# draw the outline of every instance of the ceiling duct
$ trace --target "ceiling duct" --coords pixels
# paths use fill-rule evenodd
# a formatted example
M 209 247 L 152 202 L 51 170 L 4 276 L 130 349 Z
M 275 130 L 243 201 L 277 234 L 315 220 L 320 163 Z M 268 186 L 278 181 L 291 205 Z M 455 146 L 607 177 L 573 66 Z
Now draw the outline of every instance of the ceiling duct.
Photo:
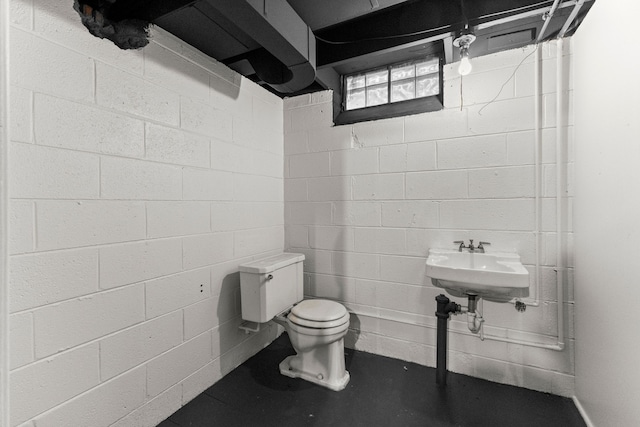
M 87 28 L 96 36 L 110 39 L 123 49 L 140 48 L 148 43 L 146 29 L 149 22 L 158 25 L 238 72 L 260 83 L 269 85 L 273 91 L 286 94 L 300 91 L 312 85 L 316 77 L 316 61 L 315 38 L 311 30 L 286 0 L 76 0 L 76 8 Z
M 285 0 L 200 0 L 161 16 L 154 18 L 153 22 L 164 28 L 235 70 L 261 83 L 265 83 L 279 93 L 290 93 L 302 90 L 313 84 L 316 76 L 315 63 L 315 37 L 308 26 Z
M 476 39 L 466 52 L 473 58 L 573 34 L 595 0 L 473 0 L 464 3 L 464 20 L 460 1 L 441 0 L 120 0 L 74 0 L 91 7 L 76 7 L 83 19 L 117 34 L 124 23 L 140 24 L 144 43 L 146 23 L 158 25 L 201 51 L 280 96 L 290 96 L 325 89 L 334 89 L 334 102 L 339 102 L 342 75 L 432 56 L 442 56 L 446 64 L 460 60 L 459 50 L 452 47 L 455 37 L 466 24 Z

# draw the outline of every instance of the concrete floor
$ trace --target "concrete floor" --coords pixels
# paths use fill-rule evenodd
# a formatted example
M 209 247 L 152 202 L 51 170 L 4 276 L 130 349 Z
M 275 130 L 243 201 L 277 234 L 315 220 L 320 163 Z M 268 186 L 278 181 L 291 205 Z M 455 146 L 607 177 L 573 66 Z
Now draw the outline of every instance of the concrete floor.
M 446 388 L 438 388 L 435 383 L 435 369 L 411 363 L 346 348 L 346 365 L 352 378 L 344 391 L 334 392 L 302 380 L 285 377 L 279 373 L 278 363 L 288 355 L 295 353 L 284 334 L 269 346 L 247 361 L 163 422 L 158 427 L 307 426 L 427 426 L 431 427 L 448 426 L 536 426 L 555 427 L 586 426 L 571 399 L 506 385 L 499 384 L 459 374 L 449 373 Z

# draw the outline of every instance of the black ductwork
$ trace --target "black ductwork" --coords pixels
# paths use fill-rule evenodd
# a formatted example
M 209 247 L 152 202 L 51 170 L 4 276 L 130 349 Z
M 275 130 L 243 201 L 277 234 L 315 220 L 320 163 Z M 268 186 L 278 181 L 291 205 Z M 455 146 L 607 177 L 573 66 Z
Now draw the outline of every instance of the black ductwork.
M 315 37 L 308 26 L 285 0 L 201 0 L 197 1 L 181 0 L 76 0 L 76 9 L 90 32 L 98 37 L 107 38 L 123 49 L 143 48 L 148 42 L 146 30 L 149 24 L 155 24 L 160 26 L 233 69 L 260 83 L 268 84 L 275 91 L 282 93 L 292 93 L 305 89 L 314 83 L 316 77 L 315 60 Z
M 259 48 L 240 55 L 225 59 L 223 63 L 233 68 L 242 74 L 247 74 L 247 68 L 250 67 L 250 72 L 255 74 L 260 82 L 272 85 L 279 85 L 284 84 L 292 80 L 293 76 L 293 72 L 274 56 L 263 48 Z
M 318 1 L 308 0 L 74 0 L 84 23 L 98 37 L 109 38 L 122 48 L 138 48 L 147 43 L 146 30 L 150 23 L 161 27 L 208 55 L 280 96 L 290 96 L 329 88 L 334 90 L 334 102 L 339 111 L 341 84 L 340 76 L 424 57 L 441 56 L 446 64 L 459 60 L 458 50 L 452 47 L 452 36 L 464 21 L 458 0 L 391 0 L 381 8 L 379 2 L 331 0 Z M 465 16 L 477 39 L 469 50 L 471 58 L 536 43 L 544 24 L 547 28 L 542 41 L 556 37 L 573 10 L 572 2 L 563 0 L 551 18 L 544 20 L 554 0 L 477 0 L 465 2 Z M 595 0 L 586 0 L 566 34 L 571 36 Z
M 153 23 L 157 24 L 242 74 L 258 82 L 267 84 L 274 90 L 281 93 L 293 93 L 304 89 L 315 82 L 315 37 L 308 26 L 291 7 L 286 0 L 200 0 L 161 16 L 153 19 Z
M 293 78 L 293 72 L 288 68 L 273 55 L 263 48 L 262 48 L 247 53 L 247 59 L 255 71 L 256 74 L 261 81 L 271 85 L 282 85 L 290 82 Z

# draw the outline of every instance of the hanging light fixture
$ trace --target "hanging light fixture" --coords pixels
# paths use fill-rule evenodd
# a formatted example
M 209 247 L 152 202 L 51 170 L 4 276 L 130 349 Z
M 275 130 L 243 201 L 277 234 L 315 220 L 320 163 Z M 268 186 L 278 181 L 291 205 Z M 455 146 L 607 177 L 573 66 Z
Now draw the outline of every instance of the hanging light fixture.
M 453 42 L 453 46 L 460 48 L 460 64 L 458 68 L 459 75 L 468 75 L 472 70 L 472 65 L 469 56 L 468 48 L 476 40 L 476 36 L 474 35 L 472 30 L 469 29 L 469 23 L 465 9 L 464 0 L 460 0 L 460 7 L 464 28 Z
M 472 70 L 472 66 L 468 50 L 470 45 L 475 41 L 476 37 L 472 32 L 465 28 L 460 34 L 453 42 L 453 45 L 460 49 L 460 64 L 458 68 L 459 75 L 468 75 Z

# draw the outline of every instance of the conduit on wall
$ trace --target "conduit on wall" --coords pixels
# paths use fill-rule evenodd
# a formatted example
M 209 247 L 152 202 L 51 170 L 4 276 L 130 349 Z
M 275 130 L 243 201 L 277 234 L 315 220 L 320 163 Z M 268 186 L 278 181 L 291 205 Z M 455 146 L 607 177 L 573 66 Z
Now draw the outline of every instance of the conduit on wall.
M 535 198 L 534 203 L 535 227 L 534 231 L 535 243 L 535 287 L 536 293 L 533 303 L 527 302 L 528 305 L 535 306 L 539 306 L 539 302 L 541 285 L 541 239 L 542 235 L 541 231 L 542 217 L 542 199 L 541 195 L 542 189 L 542 161 L 541 157 L 542 151 L 542 135 L 541 130 L 542 126 L 541 119 L 542 115 L 541 108 L 541 95 L 540 91 L 541 85 L 541 59 L 540 46 L 538 43 L 535 48 L 534 63 L 534 122 L 535 130 L 534 143 L 534 169 L 535 173 L 534 184 L 534 192 Z
M 562 151 L 564 144 L 562 128 L 563 128 L 562 109 L 564 97 L 563 72 L 563 38 L 558 38 L 557 45 L 556 59 L 557 63 L 556 70 L 556 171 L 556 273 L 557 295 L 557 318 L 558 340 L 558 349 L 561 350 L 565 347 L 564 338 L 564 270 L 562 244 L 562 235 L 563 231 L 562 227 L 563 197 L 562 162 Z
M 542 78 L 541 69 L 542 63 L 541 59 L 540 44 L 544 39 L 548 25 L 559 6 L 566 7 L 565 4 L 560 5 L 560 0 L 554 0 L 554 2 L 548 11 L 543 16 L 545 21 L 536 40 L 534 62 L 534 130 L 535 134 L 534 139 L 534 169 L 535 173 L 534 184 L 534 205 L 535 227 L 534 225 L 535 248 L 535 299 L 526 302 L 528 306 L 538 307 L 540 303 L 541 277 L 541 250 L 542 244 L 541 240 L 542 234 L 542 153 L 542 114 L 541 91 L 542 85 L 541 76 Z
M 10 102 L 9 96 L 9 0 L 0 0 L 0 427 L 9 427 L 9 332 L 8 247 L 8 171 L 9 117 Z
M 548 345 L 484 335 L 484 338 L 493 340 L 545 348 L 553 350 L 562 351 L 565 347 L 564 324 L 564 270 L 563 247 L 562 243 L 563 235 L 562 221 L 563 217 L 563 196 L 564 192 L 563 167 L 563 149 L 565 141 L 563 129 L 564 81 L 563 54 L 563 38 L 578 14 L 585 0 L 578 0 L 558 35 L 556 42 L 556 90 L 555 145 L 556 157 L 555 162 L 556 174 L 555 178 L 556 182 L 556 239 L 555 243 L 556 257 L 555 267 L 556 279 L 557 311 L 557 343 Z M 541 178 L 539 168 L 541 164 L 540 151 L 541 144 L 540 101 L 541 92 L 540 73 L 541 60 L 538 47 L 536 47 L 534 74 L 535 96 L 535 149 L 536 221 L 536 284 L 537 290 L 536 303 L 539 299 L 540 279 L 540 260 L 541 192 Z M 556 8 L 558 0 L 553 5 L 550 14 L 552 15 Z
M 545 22 L 539 33 L 536 43 L 534 65 L 534 124 L 535 128 L 534 149 L 535 191 L 535 254 L 536 258 L 535 263 L 535 285 L 536 293 L 534 303 L 527 303 L 528 305 L 539 306 L 541 285 L 541 263 L 540 258 L 541 254 L 542 220 L 542 153 L 542 125 L 541 120 L 542 116 L 541 89 L 542 85 L 541 78 L 541 68 L 542 64 L 541 59 L 540 44 L 544 38 L 549 23 L 553 17 L 559 5 L 560 0 L 555 0 L 548 12 L 544 16 Z
M 484 339 L 544 348 L 558 351 L 562 351 L 565 347 L 564 328 L 564 275 L 562 237 L 563 189 L 563 159 L 562 154 L 564 145 L 563 120 L 564 87 L 563 76 L 563 39 L 559 37 L 556 41 L 556 111 L 555 124 L 556 138 L 555 145 L 556 157 L 555 161 L 556 177 L 556 260 L 555 264 L 557 303 L 557 344 L 545 344 L 499 337 L 484 334 Z M 534 73 L 536 130 L 535 142 L 536 182 L 536 282 L 539 293 L 540 279 L 539 250 L 540 250 L 541 196 L 540 173 L 539 168 L 541 163 L 540 154 L 541 137 L 540 132 L 540 99 L 541 95 L 540 72 L 541 63 L 539 49 L 536 48 Z M 540 299 L 538 293 L 535 299 Z

